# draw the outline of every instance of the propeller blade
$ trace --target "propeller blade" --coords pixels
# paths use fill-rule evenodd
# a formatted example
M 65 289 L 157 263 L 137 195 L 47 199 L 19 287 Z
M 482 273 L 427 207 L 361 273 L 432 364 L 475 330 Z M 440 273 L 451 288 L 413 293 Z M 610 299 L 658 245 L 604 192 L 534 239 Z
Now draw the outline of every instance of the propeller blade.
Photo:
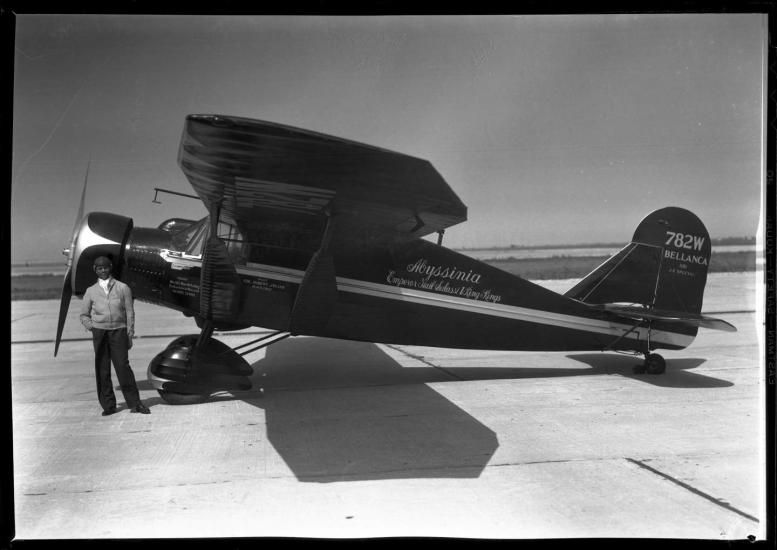
M 84 213 L 85 200 L 89 170 L 91 162 L 89 159 L 83 185 L 81 199 L 80 198 L 79 208 L 75 224 L 73 229 L 73 233 L 75 233 L 78 224 L 83 217 Z
M 87 170 L 86 170 L 78 212 L 74 224 L 73 229 L 71 232 L 71 239 L 68 248 L 64 249 L 62 253 L 67 253 L 68 258 L 67 263 L 68 269 L 72 265 L 73 253 L 77 236 L 78 226 L 84 215 L 85 202 L 88 177 L 91 161 L 91 159 L 87 166 Z
M 73 229 L 70 246 L 67 250 L 68 254 L 67 269 L 63 283 L 55 344 L 54 355 L 56 357 L 61 340 L 63 330 L 69 307 L 73 292 L 72 277 L 72 263 L 77 236 L 78 226 L 84 215 L 84 211 L 86 194 L 89 171 L 91 163 L 91 158 L 87 166 L 77 215 Z
M 62 334 L 72 295 L 72 288 L 71 281 L 72 273 L 70 268 L 68 268 L 63 283 L 58 323 L 55 344 L 54 356 L 56 357 L 60 343 Z

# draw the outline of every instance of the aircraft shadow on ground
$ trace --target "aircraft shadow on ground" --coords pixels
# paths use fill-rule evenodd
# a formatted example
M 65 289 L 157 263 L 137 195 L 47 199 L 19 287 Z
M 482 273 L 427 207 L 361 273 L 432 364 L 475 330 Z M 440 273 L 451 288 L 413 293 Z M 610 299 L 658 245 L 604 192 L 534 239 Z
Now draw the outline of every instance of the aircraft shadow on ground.
M 431 367 L 404 368 L 375 344 L 315 338 L 298 338 L 271 346 L 263 359 L 254 364 L 254 386 L 263 388 L 263 397 L 247 401 L 264 409 L 268 439 L 298 479 L 304 481 L 331 482 L 335 481 L 416 478 L 477 478 L 498 448 L 496 433 L 421 381 L 445 379 Z
M 667 372 L 662 375 L 635 375 L 631 369 L 641 358 L 599 353 L 574 354 L 565 356 L 585 364 L 591 368 L 493 367 L 445 367 L 445 371 L 426 365 L 403 367 L 375 344 L 319 338 L 293 338 L 268 347 L 264 358 L 253 364 L 253 390 L 212 395 L 209 402 L 239 399 L 264 410 L 268 440 L 300 481 L 323 482 L 419 478 L 477 478 L 498 448 L 496 433 L 426 384 L 440 381 L 510 379 L 617 374 L 665 387 L 706 388 L 732 386 L 730 382 L 691 372 L 706 360 L 697 358 L 667 360 Z M 146 380 L 138 380 L 139 390 L 153 389 Z M 149 407 L 163 402 L 160 397 L 145 400 Z
M 499 446 L 495 432 L 424 383 L 452 379 L 433 367 L 404 368 L 375 344 L 319 338 L 294 338 L 267 347 L 265 357 L 253 364 L 253 390 L 215 394 L 207 402 L 239 399 L 264 410 L 267 438 L 299 481 L 318 482 L 430 478 L 478 478 Z M 164 403 L 158 396 L 143 401 L 150 407 Z M 149 382 L 138 380 L 139 390 L 153 389 Z
M 666 372 L 660 375 L 640 374 L 633 373 L 633 367 L 643 362 L 639 357 L 600 353 L 569 354 L 565 357 L 590 365 L 595 373 L 606 374 L 617 374 L 662 387 L 681 388 L 717 388 L 734 386 L 732 382 L 690 371 L 705 363 L 707 359 L 699 358 L 684 358 L 666 359 Z

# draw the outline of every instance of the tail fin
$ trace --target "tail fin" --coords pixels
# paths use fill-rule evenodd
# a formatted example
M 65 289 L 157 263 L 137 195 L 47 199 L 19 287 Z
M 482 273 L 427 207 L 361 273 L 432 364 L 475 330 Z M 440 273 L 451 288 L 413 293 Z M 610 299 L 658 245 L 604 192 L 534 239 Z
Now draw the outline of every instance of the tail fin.
M 667 207 L 653 212 L 643 219 L 635 231 L 632 242 L 593 271 L 564 295 L 591 304 L 608 304 L 621 303 L 638 304 L 650 309 L 695 314 L 701 313 L 704 291 L 711 252 L 711 245 L 708 232 L 698 217 L 689 211 L 678 207 Z

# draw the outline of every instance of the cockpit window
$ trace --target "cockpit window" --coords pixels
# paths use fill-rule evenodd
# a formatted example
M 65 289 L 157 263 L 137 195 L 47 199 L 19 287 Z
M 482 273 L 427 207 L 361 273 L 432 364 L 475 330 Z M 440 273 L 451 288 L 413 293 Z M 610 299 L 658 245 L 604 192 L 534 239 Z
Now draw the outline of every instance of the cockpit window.
M 173 235 L 173 246 L 176 250 L 181 251 L 190 256 L 202 256 L 205 243 L 209 235 L 210 225 L 208 217 L 205 217 L 186 229 Z M 236 226 L 223 222 L 219 222 L 217 229 L 217 234 L 224 242 L 227 248 L 229 254 L 233 261 L 237 263 L 241 263 L 244 243 L 243 237 Z
M 187 255 L 196 256 L 201 256 L 208 231 L 207 218 L 204 223 L 192 234 L 189 240 L 185 251 Z
M 188 255 L 195 256 L 201 256 L 206 236 L 208 232 L 208 219 L 207 217 L 200 220 L 188 228 L 180 232 L 173 235 L 173 245 L 176 250 L 183 251 Z

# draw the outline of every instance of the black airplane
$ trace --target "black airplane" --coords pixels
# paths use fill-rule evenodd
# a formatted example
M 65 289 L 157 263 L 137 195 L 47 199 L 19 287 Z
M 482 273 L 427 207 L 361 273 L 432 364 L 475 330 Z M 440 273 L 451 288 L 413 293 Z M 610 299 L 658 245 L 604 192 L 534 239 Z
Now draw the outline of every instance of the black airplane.
M 566 351 L 600 350 L 644 355 L 644 362 L 634 367 L 636 373 L 661 374 L 666 363 L 653 349 L 681 350 L 691 344 L 700 327 L 735 332 L 729 323 L 700 314 L 711 251 L 710 237 L 703 223 L 689 210 L 670 206 L 650 213 L 638 225 L 631 242 L 562 295 L 441 246 L 443 230 L 466 220 L 467 208 L 428 161 L 344 139 L 269 122 L 221 115 L 190 115 L 186 119 L 177 160 L 210 215 L 198 221 L 171 217 L 155 228 L 134 227 L 130 217 L 94 211 L 82 218 L 84 195 L 68 254 L 54 353 L 58 350 L 71 295 L 81 296 L 94 279 L 91 262 L 100 254 L 114 258 L 114 275 L 129 285 L 136 299 L 173 309 L 195 319 L 201 333 L 176 338 L 149 363 L 148 379 L 168 404 L 199 402 L 217 390 L 250 390 L 252 369 L 242 356 L 294 334 L 383 343 L 470 349 Z M 254 326 L 273 330 L 269 336 L 232 348 L 213 338 L 213 331 L 237 330 Z M 438 233 L 438 244 L 421 237 Z

